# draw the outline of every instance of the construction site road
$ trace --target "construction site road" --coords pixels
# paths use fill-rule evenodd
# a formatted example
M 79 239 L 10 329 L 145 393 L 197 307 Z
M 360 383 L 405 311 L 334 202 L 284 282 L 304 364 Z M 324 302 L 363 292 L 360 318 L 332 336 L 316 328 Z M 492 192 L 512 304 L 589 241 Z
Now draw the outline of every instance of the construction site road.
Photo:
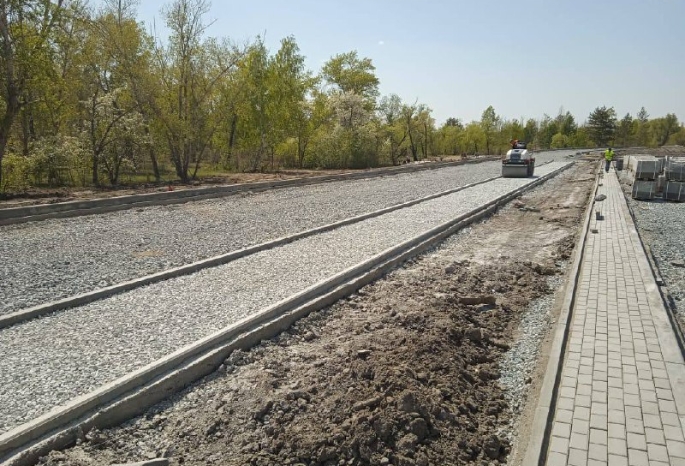
M 0 407 L 0 433 L 43 414 L 54 407 L 139 368 L 247 316 L 303 290 L 395 245 L 473 210 L 503 195 L 535 181 L 535 179 L 498 179 L 491 182 L 282 246 L 242 258 L 228 264 L 141 288 L 81 307 L 0 330 Z M 539 168 L 538 175 L 554 172 L 570 162 L 554 162 Z
M 0 226 L 0 264 L 0 314 L 7 314 L 82 293 L 88 292 L 278 238 L 464 185 L 499 176 L 501 166 L 498 161 L 353 181 L 330 182 L 318 185 L 242 194 L 229 197 L 167 206 L 157 206 L 83 217 L 50 220 L 10 226 Z M 551 160 L 562 160 L 573 151 L 557 151 L 537 153 L 538 164 Z
M 451 237 L 441 246 L 412 261 L 345 300 L 299 321 L 294 327 L 248 351 L 235 351 L 217 372 L 120 427 L 112 430 L 83 432 L 76 447 L 47 455 L 39 463 L 50 466 L 87 466 L 130 463 L 156 458 L 171 465 L 308 465 L 312 466 L 357 465 L 423 466 L 449 464 L 506 464 L 525 444 L 530 411 L 545 366 L 546 338 L 555 317 L 555 295 L 560 289 L 595 180 L 595 163 L 579 162 L 559 176 L 530 191 L 487 220 Z

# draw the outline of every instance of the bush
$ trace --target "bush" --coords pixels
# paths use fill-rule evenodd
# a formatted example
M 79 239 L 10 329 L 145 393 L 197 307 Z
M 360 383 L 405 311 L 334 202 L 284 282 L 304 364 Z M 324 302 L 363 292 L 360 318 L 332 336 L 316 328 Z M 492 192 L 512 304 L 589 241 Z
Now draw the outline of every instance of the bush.
M 30 158 L 15 154 L 6 154 L 2 161 L 2 186 L 0 186 L 0 192 L 18 191 L 22 191 L 31 186 L 31 167 Z

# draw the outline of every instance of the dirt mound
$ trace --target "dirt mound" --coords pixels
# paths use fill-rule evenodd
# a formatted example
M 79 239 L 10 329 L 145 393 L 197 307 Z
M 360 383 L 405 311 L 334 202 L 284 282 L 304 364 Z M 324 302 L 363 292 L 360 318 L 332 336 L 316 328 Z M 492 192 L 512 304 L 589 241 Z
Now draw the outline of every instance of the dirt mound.
M 43 463 L 50 465 L 98 465 L 97 450 L 107 449 L 119 450 L 112 460 L 169 454 L 179 464 L 274 465 L 415 465 L 468 463 L 483 460 L 495 463 L 504 462 L 510 450 L 507 440 L 492 433 L 508 421 L 509 411 L 498 383 L 498 358 L 509 346 L 511 328 L 518 320 L 519 312 L 533 299 L 549 291 L 541 277 L 548 272 L 542 265 L 529 262 L 483 265 L 458 261 L 437 271 L 419 262 L 399 280 L 390 278 L 365 288 L 357 295 L 327 311 L 314 314 L 277 338 L 249 352 L 235 351 L 207 387 L 194 389 L 185 395 L 186 406 L 179 413 L 155 411 L 124 429 L 124 436 L 143 437 L 142 444 L 109 432 L 91 432 L 82 447 L 89 454 L 65 456 L 55 452 Z M 164 442 L 147 438 L 158 431 Z M 319 335 L 338 335 L 335 342 Z

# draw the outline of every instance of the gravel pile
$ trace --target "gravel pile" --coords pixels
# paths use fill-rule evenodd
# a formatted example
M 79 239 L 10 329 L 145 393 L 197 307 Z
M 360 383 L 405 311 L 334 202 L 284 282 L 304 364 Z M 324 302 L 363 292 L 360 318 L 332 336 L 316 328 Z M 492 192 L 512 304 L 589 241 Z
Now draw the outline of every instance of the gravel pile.
M 505 395 L 513 414 L 511 418 L 512 422 L 503 432 L 512 443 L 515 441 L 518 430 L 519 415 L 524 407 L 528 396 L 528 387 L 537 365 L 542 342 L 549 330 L 551 322 L 551 313 L 555 300 L 555 294 L 547 294 L 533 302 L 525 312 L 518 328 L 518 336 L 514 345 L 504 355 L 500 367 L 500 383 L 505 389 Z M 553 276 L 546 281 L 550 290 L 558 290 L 564 285 L 564 276 Z M 558 266 L 564 270 L 568 264 L 564 263 Z
M 0 433 L 41 414 L 53 407 L 155 360 L 349 267 L 369 257 L 530 182 L 525 179 L 501 179 L 491 183 L 309 238 L 269 251 L 252 255 L 222 266 L 138 289 L 81 307 L 3 330 L 0 337 Z M 561 167 L 562 162 L 539 168 L 539 176 Z M 45 341 L 50 342 L 49 352 L 45 350 Z
M 658 267 L 668 289 L 674 300 L 679 313 L 685 314 L 685 204 L 664 202 L 660 201 L 646 202 L 629 199 L 639 231 L 646 244 L 650 246 Z
M 318 185 L 269 191 L 169 206 L 158 206 L 76 218 L 58 219 L 0 228 L 0 314 L 10 312 L 111 285 L 280 237 L 499 175 L 499 161 L 355 181 L 335 182 Z M 539 160 L 562 159 L 558 151 L 537 156 Z

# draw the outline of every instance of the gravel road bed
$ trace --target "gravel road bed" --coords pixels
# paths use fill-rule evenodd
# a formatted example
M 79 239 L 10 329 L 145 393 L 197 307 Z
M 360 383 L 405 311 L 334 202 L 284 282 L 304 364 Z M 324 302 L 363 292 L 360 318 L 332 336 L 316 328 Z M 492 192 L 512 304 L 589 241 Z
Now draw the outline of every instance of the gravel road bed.
M 490 183 L 283 246 L 270 251 L 252 255 L 225 265 L 138 289 L 87 305 L 3 330 L 0 337 L 0 433 L 45 412 L 54 406 L 143 366 L 175 350 L 293 294 L 392 246 L 473 209 L 507 192 L 529 183 L 530 179 L 501 179 Z M 565 162 L 540 167 L 536 174 L 542 175 L 561 167 Z M 51 342 L 47 352 L 45 342 Z
M 660 272 L 681 316 L 685 316 L 685 204 L 656 201 L 650 202 L 638 201 L 628 198 L 629 202 L 635 215 L 636 223 L 643 240 L 651 249 Z
M 158 206 L 83 217 L 50 220 L 0 228 L 0 307 L 0 314 L 10 312 L 103 287 L 280 237 L 499 175 L 500 162 L 485 163 L 354 181 L 335 182 L 303 187 L 282 189 L 168 206 Z M 568 153 L 550 152 L 538 154 L 539 163 L 553 159 L 561 159 Z

